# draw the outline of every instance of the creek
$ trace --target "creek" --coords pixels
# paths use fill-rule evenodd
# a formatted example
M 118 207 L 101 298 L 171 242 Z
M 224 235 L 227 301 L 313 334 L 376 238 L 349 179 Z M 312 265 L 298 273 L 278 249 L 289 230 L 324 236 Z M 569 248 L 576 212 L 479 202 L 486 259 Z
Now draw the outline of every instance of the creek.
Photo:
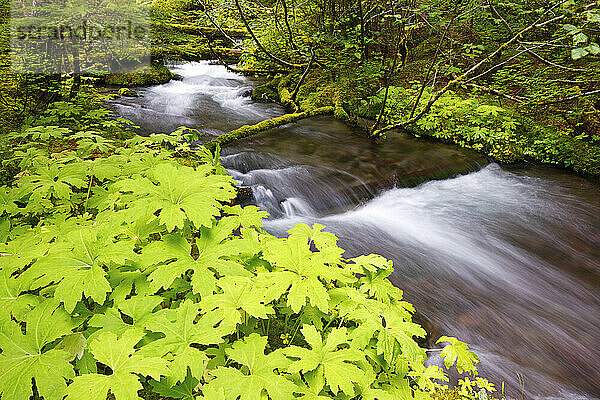
M 222 163 L 239 183 L 252 188 L 254 203 L 271 214 L 264 226 L 269 232 L 281 236 L 297 222 L 319 223 L 338 236 L 346 257 L 377 252 L 394 261 L 393 283 L 404 290 L 405 299 L 414 304 L 434 340 L 443 335 L 455 336 L 471 345 L 481 359 L 480 374 L 498 384 L 505 381 L 505 394 L 514 398 L 551 399 L 600 399 L 600 186 L 574 174 L 548 168 L 532 167 L 509 170 L 488 162 L 478 154 L 453 146 L 420 140 L 398 133 L 375 145 L 361 131 L 331 118 L 322 117 L 279 128 L 264 134 L 233 143 L 222 150 Z M 285 113 L 278 105 L 254 102 L 247 96 L 257 81 L 227 71 L 223 66 L 204 62 L 175 65 L 172 69 L 184 79 L 138 90 L 140 98 L 119 98 L 110 104 L 117 115 L 134 121 L 141 134 L 170 132 L 183 125 L 201 130 L 205 141 L 238 127 Z M 440 362 L 432 352 L 431 362 Z

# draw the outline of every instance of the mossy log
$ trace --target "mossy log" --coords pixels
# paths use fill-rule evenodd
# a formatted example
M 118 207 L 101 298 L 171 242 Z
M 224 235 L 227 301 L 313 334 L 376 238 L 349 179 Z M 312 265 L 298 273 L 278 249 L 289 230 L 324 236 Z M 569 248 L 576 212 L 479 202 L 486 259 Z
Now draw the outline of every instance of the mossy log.
M 257 123 L 253 125 L 245 125 L 237 129 L 216 138 L 206 143 L 204 146 L 213 151 L 217 145 L 221 146 L 237 140 L 261 133 L 267 130 L 298 121 L 303 119 L 322 115 L 333 114 L 335 108 L 331 106 L 327 106 L 305 111 L 287 114 Z

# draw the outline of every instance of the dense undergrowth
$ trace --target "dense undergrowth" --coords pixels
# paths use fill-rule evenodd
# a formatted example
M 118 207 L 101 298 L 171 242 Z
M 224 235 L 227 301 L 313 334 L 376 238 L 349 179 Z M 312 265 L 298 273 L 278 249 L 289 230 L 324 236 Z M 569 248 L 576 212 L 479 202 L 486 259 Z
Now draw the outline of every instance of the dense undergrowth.
M 346 259 L 334 236 L 318 225 L 297 224 L 285 238 L 276 238 L 261 229 L 266 213 L 253 206 L 234 206 L 235 183 L 219 163 L 218 154 L 193 145 L 193 131 L 183 127 L 170 135 L 132 136 L 125 120 L 112 120 L 101 104 L 102 97 L 86 84 L 73 100 L 51 103 L 45 112 L 8 136 L 10 157 L 3 158 L 4 185 L 0 187 L 0 350 L 0 393 L 2 400 L 45 399 L 184 399 L 290 399 L 295 398 L 380 399 L 485 398 L 494 387 L 476 373 L 477 357 L 455 338 L 440 337 L 441 353 L 447 367 L 454 365 L 464 376 L 456 390 L 447 389 L 445 373 L 435 365 L 426 365 L 427 353 L 415 340 L 426 333 L 412 318 L 413 308 L 387 278 L 393 270 L 391 262 L 375 254 Z
M 533 162 L 564 167 L 586 174 L 600 175 L 600 115 L 598 110 L 600 61 L 596 43 L 600 16 L 596 7 L 577 2 L 566 2 L 562 7 L 566 17 L 558 24 L 548 26 L 520 41 L 516 49 L 507 49 L 487 63 L 491 70 L 474 81 L 466 80 L 441 96 L 423 117 L 403 129 L 418 136 L 426 136 L 478 150 L 503 163 Z M 405 8 L 401 2 L 397 4 L 396 14 L 384 15 L 389 19 L 372 23 L 374 32 L 364 33 L 365 26 L 361 26 L 361 11 L 351 6 L 339 6 L 344 18 L 329 17 L 329 9 L 295 11 L 306 17 L 290 17 L 296 47 L 305 50 L 311 45 L 320 63 L 309 71 L 297 93 L 296 104 L 303 110 L 326 106 L 336 106 L 336 116 L 355 122 L 360 118 L 380 121 L 379 126 L 392 125 L 408 120 L 427 104 L 436 91 L 509 40 L 511 36 L 536 19 L 549 4 L 514 2 L 471 4 L 463 8 L 473 7 L 462 20 L 452 16 L 463 6 L 424 1 L 413 9 Z M 263 46 L 281 58 L 299 59 L 301 51 L 292 52 L 279 14 L 279 22 L 256 21 L 253 27 Z M 273 99 L 284 103 L 303 75 L 303 69 L 273 76 L 273 80 L 256 91 L 254 99 Z M 248 40 L 241 64 L 250 70 L 274 64 L 252 40 Z M 380 6 L 365 2 L 371 9 L 386 13 Z M 323 18 L 321 25 L 316 25 L 310 16 Z M 252 6 L 247 5 L 248 15 L 252 15 Z

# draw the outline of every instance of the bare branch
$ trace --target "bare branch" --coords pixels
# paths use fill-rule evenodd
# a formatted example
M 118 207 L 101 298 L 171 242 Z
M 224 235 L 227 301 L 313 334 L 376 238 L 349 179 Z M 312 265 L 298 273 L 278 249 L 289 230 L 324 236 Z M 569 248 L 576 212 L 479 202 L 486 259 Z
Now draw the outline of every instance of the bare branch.
M 465 86 L 474 88 L 484 92 L 491 93 L 496 95 L 519 103 L 523 103 L 523 102 L 528 100 L 529 99 L 524 99 L 506 94 L 498 91 L 495 89 L 478 85 L 471 83 L 469 83 Z
M 566 102 L 577 99 L 578 98 L 589 96 L 597 94 L 600 94 L 600 89 L 596 90 L 595 90 L 582 93 L 577 95 L 573 95 L 565 98 L 552 101 L 544 102 L 539 104 L 540 106 L 544 105 L 548 105 Z
M 314 50 L 313 48 L 310 49 L 311 53 L 311 57 L 306 69 L 305 70 L 296 85 L 291 95 L 291 99 L 294 103 L 296 101 L 296 97 L 301 86 L 309 71 L 310 70 L 315 59 L 315 55 Z
M 268 51 L 266 49 L 258 39 L 251 28 L 238 0 L 235 0 L 235 3 L 238 10 L 241 18 L 243 21 L 246 28 L 256 44 L 259 49 L 264 53 L 272 60 L 278 64 L 288 67 L 293 68 L 297 68 L 301 66 L 299 65 L 293 64 L 283 60 L 275 56 Z

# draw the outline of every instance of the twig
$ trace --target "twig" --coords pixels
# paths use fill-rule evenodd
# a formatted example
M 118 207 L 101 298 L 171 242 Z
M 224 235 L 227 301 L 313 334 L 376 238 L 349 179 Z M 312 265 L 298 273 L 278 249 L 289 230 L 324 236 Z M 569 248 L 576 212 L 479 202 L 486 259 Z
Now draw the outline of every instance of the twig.
M 478 85 L 473 83 L 469 83 L 465 85 L 468 87 L 471 87 L 485 92 L 492 93 L 499 96 L 516 102 L 523 103 L 523 102 L 529 100 L 527 99 L 522 99 L 500 92 L 495 89 Z
M 256 44 L 259 49 L 264 53 L 272 60 L 278 64 L 292 68 L 298 68 L 300 65 L 293 64 L 283 60 L 275 56 L 268 51 L 267 50 L 258 39 L 251 28 L 249 23 L 240 5 L 239 0 L 235 0 L 235 3 L 238 10 L 241 18 L 246 28 Z
M 569 96 L 565 98 L 552 101 L 549 101 L 538 104 L 538 106 L 555 104 L 569 101 L 582 97 L 589 96 L 597 94 L 600 94 L 600 89 L 596 90 L 586 92 L 576 95 Z

